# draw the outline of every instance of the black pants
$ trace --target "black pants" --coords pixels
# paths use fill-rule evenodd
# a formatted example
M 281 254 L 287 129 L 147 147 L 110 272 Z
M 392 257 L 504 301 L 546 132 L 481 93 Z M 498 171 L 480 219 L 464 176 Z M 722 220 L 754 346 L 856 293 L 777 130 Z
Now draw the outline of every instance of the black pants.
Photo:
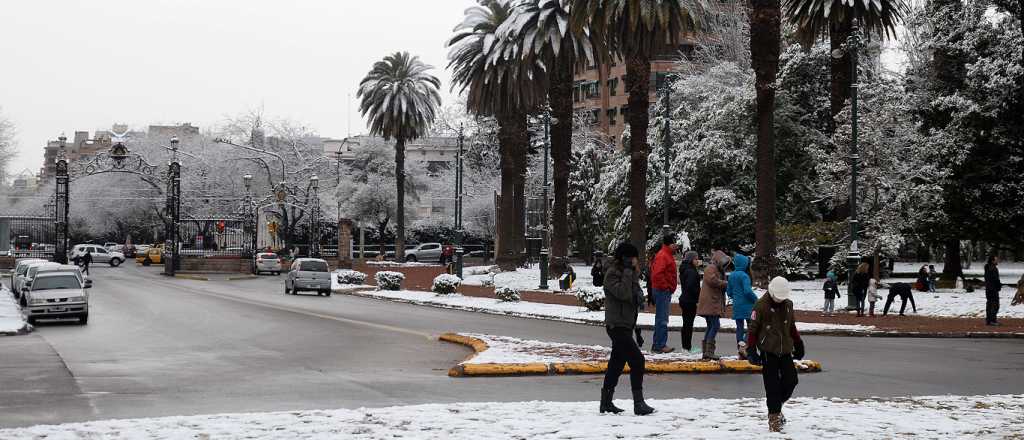
M 696 314 L 697 304 L 695 303 L 682 303 L 681 301 L 680 305 L 682 312 L 683 322 L 683 326 L 681 330 L 681 345 L 683 349 L 688 351 L 692 349 L 692 338 L 694 322 Z
M 89 273 L 89 268 L 90 264 L 88 262 L 84 262 L 82 265 L 82 271 L 83 273 L 88 275 Z
M 1000 306 L 1000 300 L 998 291 L 992 292 L 986 290 L 986 323 L 997 323 L 997 316 Z
M 643 354 L 635 341 L 632 329 L 619 327 L 611 328 L 605 328 L 612 342 L 612 349 L 604 380 L 604 388 L 612 388 L 616 386 L 626 364 L 630 366 L 630 381 L 632 389 L 637 390 L 642 389 L 643 377 L 645 370 L 645 359 Z
M 901 298 L 900 315 L 904 314 L 908 299 L 909 299 L 913 310 L 916 314 L 916 304 L 912 294 L 903 297 L 902 295 Z M 890 293 L 887 297 L 885 305 L 883 311 L 883 316 L 887 315 L 888 311 L 894 300 L 897 295 L 896 293 Z
M 798 382 L 797 372 L 791 355 L 780 355 L 769 353 L 764 354 L 762 373 L 766 396 L 768 410 L 771 414 L 780 412 L 784 403 L 790 399 Z

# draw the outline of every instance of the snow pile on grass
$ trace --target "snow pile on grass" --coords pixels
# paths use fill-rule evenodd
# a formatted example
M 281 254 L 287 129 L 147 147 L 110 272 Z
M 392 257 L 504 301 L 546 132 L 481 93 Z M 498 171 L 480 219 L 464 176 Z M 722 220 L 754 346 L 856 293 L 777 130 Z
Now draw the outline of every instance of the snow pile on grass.
M 450 274 L 441 274 L 434 278 L 432 285 L 432 291 L 438 295 L 450 295 L 455 293 L 462 281 L 458 276 Z
M 520 292 L 514 288 L 510 287 L 499 287 L 495 289 L 495 295 L 498 300 L 504 302 L 519 302 L 521 298 Z
M 349 285 L 364 285 L 367 278 L 367 274 L 353 270 L 344 269 L 336 271 L 336 277 L 338 284 Z
M 378 289 L 396 291 L 401 289 L 401 283 L 404 281 L 405 277 L 404 273 L 389 271 L 380 271 L 375 274 L 375 279 Z
M 735 399 L 695 399 L 647 400 L 658 412 L 646 417 L 598 414 L 598 402 L 515 402 L 432 404 L 393 407 L 165 417 L 148 419 L 112 420 L 0 430 L 0 438 L 65 440 L 88 439 L 183 439 L 187 438 L 242 439 L 340 438 L 369 440 L 398 438 L 472 440 L 484 438 L 521 438 L 536 439 L 679 438 L 852 439 L 859 440 L 904 438 L 927 439 L 980 439 L 1019 438 L 1024 435 L 1024 424 L 1020 424 L 1020 414 L 1024 412 L 1024 395 L 995 395 L 991 396 L 935 396 L 883 399 L 795 398 L 784 407 L 788 422 L 783 434 L 768 433 L 764 400 L 757 398 Z M 615 403 L 622 408 L 631 408 L 629 399 L 620 399 Z
M 945 317 L 983 318 L 985 314 L 985 294 L 983 288 L 970 293 L 960 289 L 940 289 L 935 293 L 914 291 L 913 294 L 919 315 L 926 316 Z M 822 289 L 823 279 L 813 281 L 800 281 L 791 283 L 792 293 L 790 298 L 793 302 L 795 310 L 821 311 L 824 301 L 824 294 Z M 1024 306 L 1009 306 L 1017 289 L 1005 286 L 1000 292 L 1000 302 L 1002 306 L 999 312 L 999 318 L 1024 318 Z M 889 288 L 882 288 L 877 291 L 883 298 L 876 303 L 876 313 L 881 313 L 889 292 Z M 846 286 L 840 286 L 841 298 L 836 301 L 836 308 L 845 307 L 847 299 Z M 896 297 L 890 310 L 894 307 L 897 314 L 901 301 Z M 908 300 L 907 313 L 913 314 L 912 308 Z M 762 290 L 755 290 L 759 296 L 765 292 Z M 892 280 L 884 280 L 885 286 Z
M 32 327 L 25 322 L 20 308 L 12 293 L 6 286 L 0 285 L 0 335 L 10 335 L 27 332 Z
M 603 288 L 590 286 L 578 286 L 572 288 L 569 292 L 576 297 L 580 306 L 592 311 L 599 311 L 604 308 L 605 300 L 605 294 Z
M 488 345 L 488 349 L 465 361 L 461 364 L 518 364 L 537 363 L 606 362 L 609 358 L 611 348 L 599 345 L 583 345 L 520 339 L 511 337 L 481 334 L 463 333 L 460 334 L 482 340 Z M 701 359 L 702 353 L 673 352 L 666 354 L 653 354 L 645 353 L 645 357 L 648 362 L 697 361 Z M 724 360 L 737 359 L 736 356 L 722 356 Z
M 532 265 L 528 268 L 520 268 L 515 271 L 499 272 L 492 266 L 485 266 L 471 267 L 464 270 L 464 284 L 484 286 L 490 285 L 493 273 L 493 285 L 497 287 L 512 287 L 520 291 L 539 290 L 540 278 L 539 265 Z M 576 275 L 574 286 L 592 286 L 591 266 L 581 265 L 571 265 Z M 549 277 L 549 290 L 558 290 L 558 278 L 561 274 L 551 273 Z
M 367 266 L 378 267 L 394 268 L 413 267 L 424 267 L 439 266 L 439 264 L 433 263 L 411 262 L 381 261 L 372 261 L 366 261 Z

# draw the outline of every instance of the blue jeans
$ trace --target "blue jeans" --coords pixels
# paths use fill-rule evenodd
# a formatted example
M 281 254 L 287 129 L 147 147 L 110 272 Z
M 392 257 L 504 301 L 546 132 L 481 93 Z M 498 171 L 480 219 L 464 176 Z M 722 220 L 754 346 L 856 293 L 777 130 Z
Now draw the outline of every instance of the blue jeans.
M 735 330 L 737 342 L 741 342 L 745 341 L 746 337 L 745 328 L 747 320 L 743 319 L 737 319 L 736 322 L 736 332 Z
M 718 331 L 720 327 L 720 316 L 701 316 L 706 320 L 707 326 L 704 336 L 703 341 L 714 341 Z
M 671 304 L 672 293 L 668 291 L 653 289 L 656 310 L 655 313 L 655 321 L 652 350 L 656 351 L 666 347 L 668 336 L 668 326 Z

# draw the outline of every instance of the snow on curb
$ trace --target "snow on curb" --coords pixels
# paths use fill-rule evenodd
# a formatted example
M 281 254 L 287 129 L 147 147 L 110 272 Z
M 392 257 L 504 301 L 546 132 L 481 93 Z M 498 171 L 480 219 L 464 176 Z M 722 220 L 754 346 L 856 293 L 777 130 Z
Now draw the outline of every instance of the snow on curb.
M 0 336 L 10 336 L 27 334 L 33 330 L 33 326 L 25 322 L 21 309 L 14 297 L 12 292 L 5 286 L 0 285 Z
M 483 438 L 576 439 L 637 438 L 714 438 L 815 439 L 820 438 L 862 440 L 904 438 L 927 439 L 986 439 L 1019 438 L 1024 435 L 1024 424 L 1020 424 L 1020 414 L 1024 413 L 1024 395 L 993 395 L 989 396 L 936 396 L 858 399 L 797 397 L 786 403 L 785 410 L 788 422 L 783 433 L 768 433 L 764 398 L 726 399 L 687 399 L 647 400 L 658 412 L 645 417 L 599 414 L 597 402 L 548 402 L 542 401 L 436 404 L 371 408 L 180 416 L 143 419 L 109 420 L 0 430 L 0 438 L 64 440 L 101 439 L 257 439 L 336 438 L 370 440 L 397 438 L 475 440 Z M 619 399 L 619 407 L 629 407 L 629 400 Z
M 504 302 L 494 299 L 464 296 L 458 294 L 439 296 L 431 292 L 407 291 L 364 291 L 344 290 L 339 293 L 412 304 L 526 318 L 552 320 L 591 325 L 604 325 L 604 311 L 592 312 L 580 307 L 555 304 L 548 304 L 523 301 L 517 302 Z M 798 327 L 801 332 L 812 334 L 847 335 L 866 335 L 878 331 L 872 326 L 813 323 L 798 322 Z M 652 328 L 654 323 L 654 313 L 641 313 L 637 324 L 645 328 Z M 682 316 L 670 316 L 669 329 L 676 330 L 682 328 Z M 734 331 L 736 323 L 728 318 L 721 321 L 723 331 Z M 695 324 L 695 330 L 704 330 L 704 325 Z M 704 319 L 698 317 L 697 324 Z
M 475 376 L 537 375 L 560 374 L 600 374 L 606 371 L 610 348 L 598 345 L 592 346 L 536 341 L 493 335 L 447 333 L 440 336 L 439 340 L 465 345 L 474 348 L 474 354 L 448 371 L 450 377 Z M 756 373 L 762 371 L 760 367 L 734 357 L 724 357 L 718 361 L 704 361 L 699 353 L 680 352 L 665 354 L 646 354 L 646 371 L 652 373 L 687 373 L 691 374 L 714 373 Z M 798 369 L 803 372 L 821 372 L 821 363 L 809 360 L 794 361 Z

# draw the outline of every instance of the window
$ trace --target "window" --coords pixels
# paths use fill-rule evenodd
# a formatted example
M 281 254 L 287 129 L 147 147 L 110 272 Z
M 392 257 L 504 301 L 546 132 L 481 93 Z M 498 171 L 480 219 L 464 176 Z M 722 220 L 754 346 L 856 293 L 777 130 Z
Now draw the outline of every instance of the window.
M 106 254 L 108 253 L 106 249 L 99 247 L 95 248 L 94 253 L 101 254 Z
M 613 126 L 617 124 L 617 109 L 613 108 L 607 110 L 606 113 L 609 121 L 609 125 Z
M 59 289 L 79 289 L 82 287 L 77 277 L 71 275 L 65 276 L 52 276 L 40 277 L 33 281 L 32 291 L 42 290 Z
M 617 87 L 619 82 L 619 78 L 613 78 L 607 81 L 607 82 L 610 93 L 610 96 L 617 96 Z
M 301 262 L 299 269 L 300 271 L 317 272 L 328 272 L 328 267 L 325 261 L 306 260 Z
M 591 112 L 591 123 L 597 123 L 599 120 L 600 109 L 592 109 Z
M 440 248 L 440 244 L 424 244 L 421 249 L 424 250 L 435 250 Z

